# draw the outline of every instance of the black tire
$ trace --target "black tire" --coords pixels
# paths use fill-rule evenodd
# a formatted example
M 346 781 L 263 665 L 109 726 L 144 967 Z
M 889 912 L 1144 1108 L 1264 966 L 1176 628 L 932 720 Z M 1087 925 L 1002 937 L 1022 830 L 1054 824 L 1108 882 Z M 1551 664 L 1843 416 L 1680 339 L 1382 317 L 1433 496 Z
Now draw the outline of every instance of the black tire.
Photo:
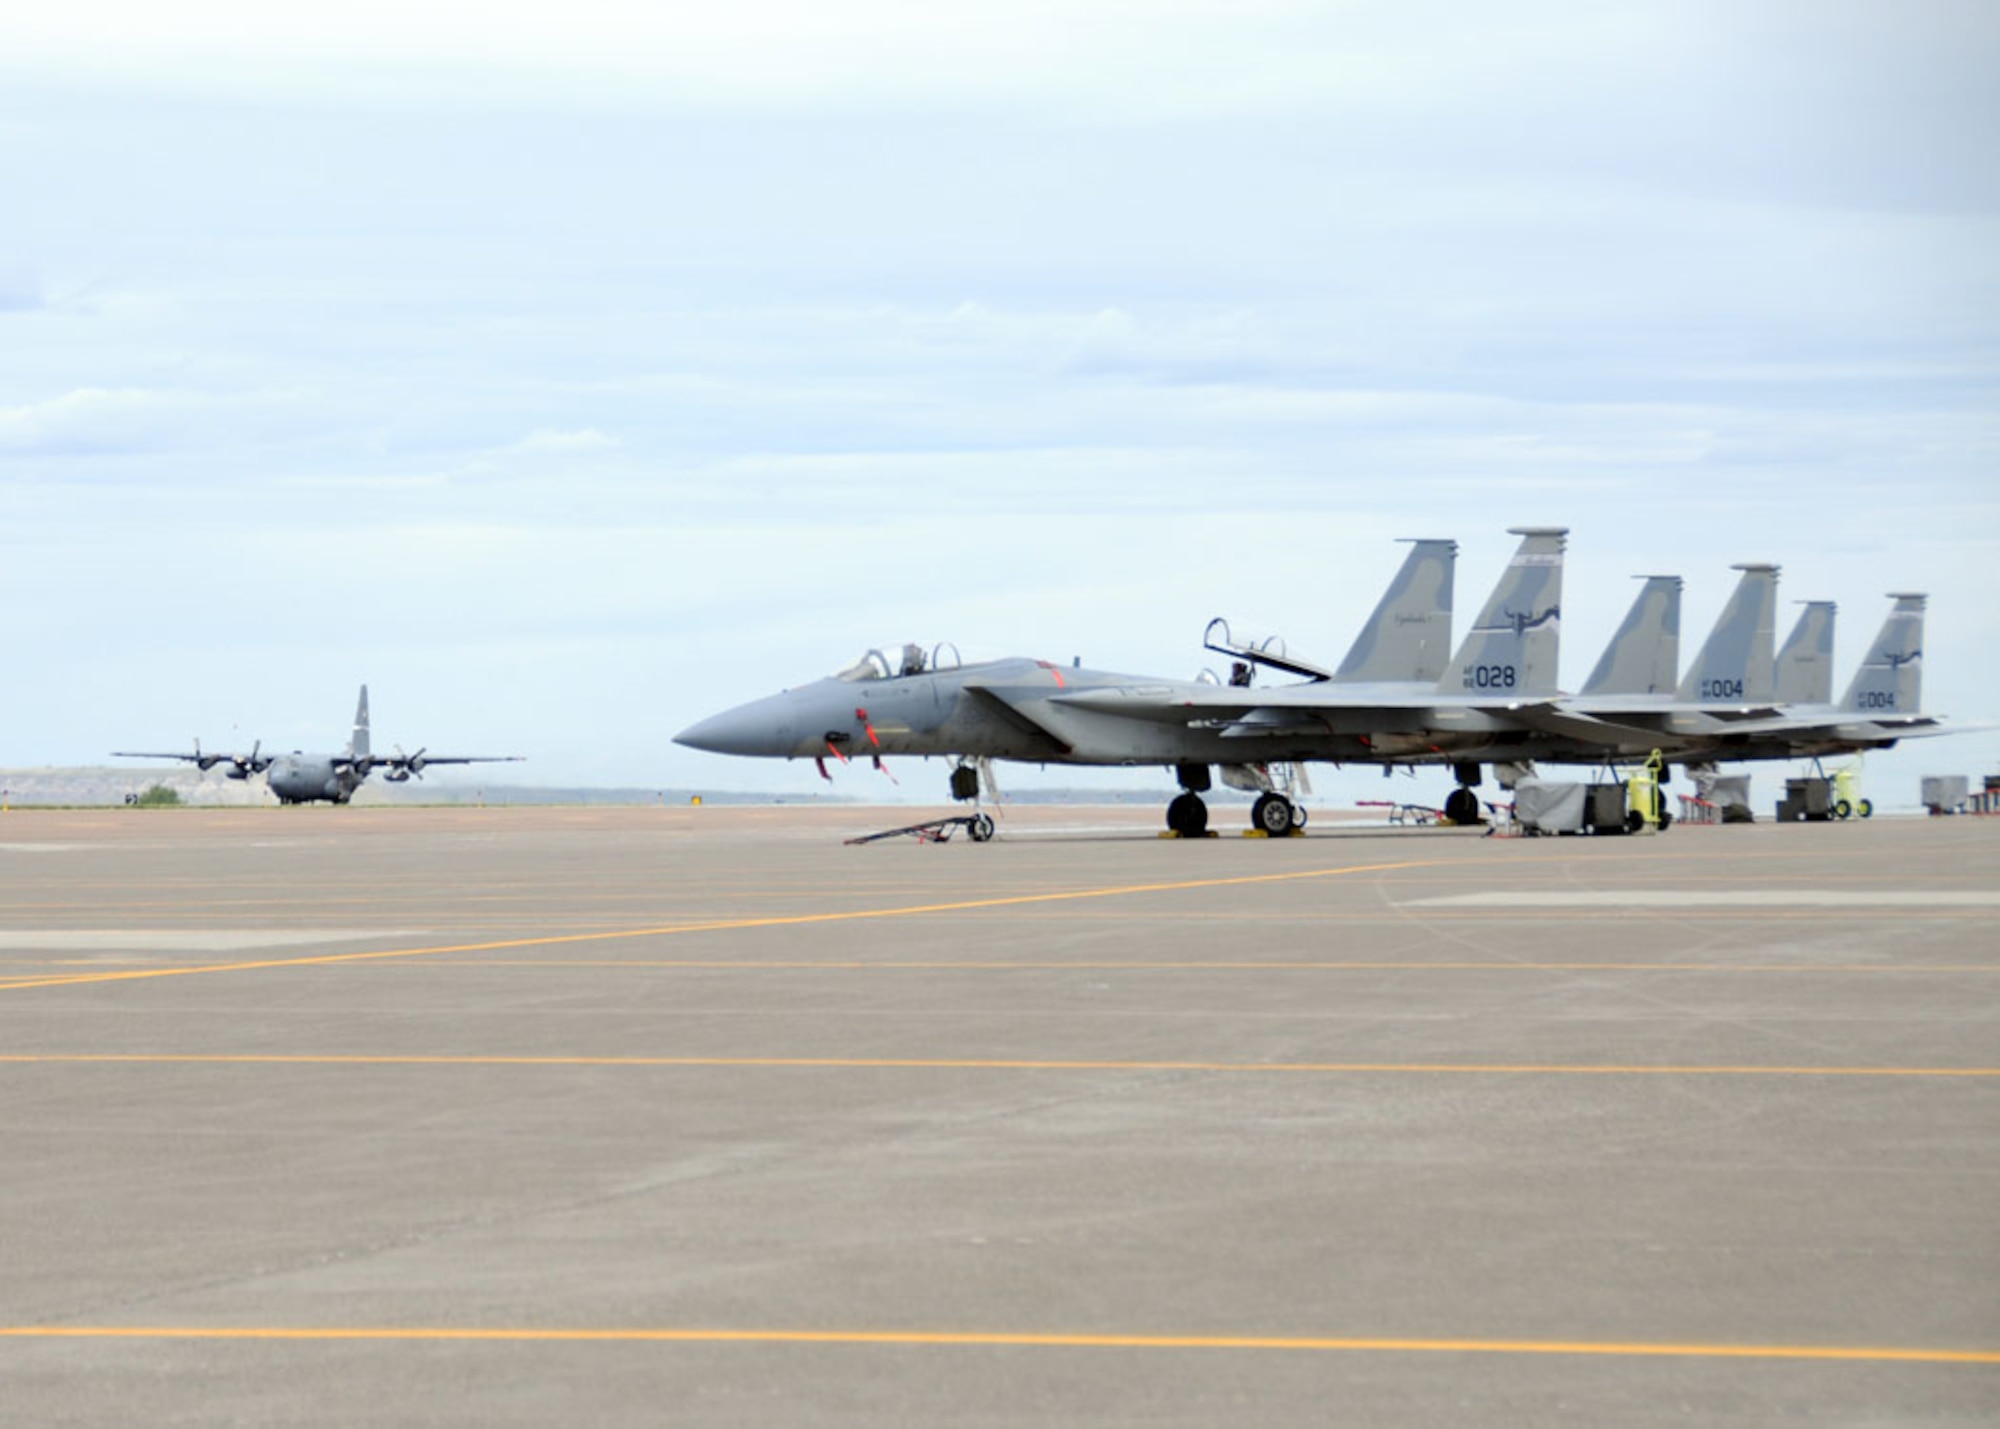
M 973 842 L 982 843 L 994 838 L 995 827 L 991 817 L 982 812 L 971 817 L 967 827 L 968 836 Z
M 1637 834 L 1645 825 L 1645 818 L 1637 809 L 1627 811 L 1624 824 L 1624 831 L 1628 834 Z
M 1460 786 L 1452 791 L 1446 799 L 1441 813 L 1455 825 L 1464 826 L 1476 825 L 1480 820 L 1478 797 L 1470 787 Z
M 1858 802 L 1857 811 L 1860 817 L 1865 820 L 1871 817 L 1873 812 L 1872 801 L 1864 797 Z
M 1664 832 L 1674 823 L 1674 816 L 1665 806 L 1663 801 L 1658 810 L 1658 830 Z
M 1302 830 L 1306 827 L 1309 817 L 1308 810 L 1302 805 L 1295 803 L 1291 805 L 1292 825 L 1293 830 Z
M 1834 814 L 1836 818 L 1843 821 L 1848 819 L 1855 813 L 1849 802 L 1843 799 L 1836 802 L 1834 809 Z
M 1208 812 L 1205 803 L 1194 793 L 1183 793 L 1171 801 L 1167 808 L 1167 825 L 1169 830 L 1183 838 L 1200 838 L 1207 832 Z
M 1251 816 L 1253 826 L 1271 837 L 1280 837 L 1289 835 L 1293 822 L 1293 808 L 1283 795 L 1268 792 L 1259 796 L 1253 805 Z

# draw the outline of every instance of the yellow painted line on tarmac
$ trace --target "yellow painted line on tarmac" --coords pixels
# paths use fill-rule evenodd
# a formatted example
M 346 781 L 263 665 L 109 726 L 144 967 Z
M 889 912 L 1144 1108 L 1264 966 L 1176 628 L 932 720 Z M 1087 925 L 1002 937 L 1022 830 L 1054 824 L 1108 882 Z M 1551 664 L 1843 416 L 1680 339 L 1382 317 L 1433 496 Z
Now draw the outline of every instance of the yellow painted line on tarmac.
M 1289 1075 L 1334 1075 L 1687 1076 L 2000 1079 L 2000 1068 L 1968 1067 L 1800 1066 L 1775 1065 L 1318 1062 L 1255 1063 L 1191 1060 L 786 1057 L 384 1054 L 0 1053 L 0 1065 L 226 1065 L 377 1066 L 686 1069 L 947 1070 L 1029 1072 L 1195 1073 Z
M 460 1327 L 365 1327 L 119 1326 L 0 1326 L 0 1338 L 63 1340 L 164 1339 L 214 1341 L 579 1343 L 759 1344 L 987 1348 L 1294 1351 L 1738 1359 L 2000 1365 L 2000 1349 L 1453 1338 L 884 1330 L 673 1328 Z
M 1606 962 L 1417 961 L 1077 961 L 642 959 L 507 959 L 453 958 L 429 964 L 425 968 L 466 969 L 614 969 L 724 971 L 1289 971 L 1502 972 L 1644 972 L 1782 974 L 2000 974 L 2000 964 L 1749 964 Z
M 1233 886 L 1243 886 L 1340 877 L 1434 865 L 1440 860 L 1417 860 L 1217 878 L 1014 895 L 944 903 L 690 923 L 648 928 L 565 934 L 442 946 L 73 975 L 10 983 L 0 987 L 2 991 L 268 969 L 317 966 L 403 958 L 687 934 L 877 920 Z

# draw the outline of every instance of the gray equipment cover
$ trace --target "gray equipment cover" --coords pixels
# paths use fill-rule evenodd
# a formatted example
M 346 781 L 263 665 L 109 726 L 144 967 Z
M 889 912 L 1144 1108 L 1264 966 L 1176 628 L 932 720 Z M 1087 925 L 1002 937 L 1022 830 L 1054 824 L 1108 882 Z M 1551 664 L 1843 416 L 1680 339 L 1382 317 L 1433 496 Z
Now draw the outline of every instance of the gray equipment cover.
M 1922 776 L 1920 785 L 1921 795 L 1920 801 L 1926 809 L 1934 811 L 1956 809 L 1967 801 L 1970 791 L 1970 782 L 1968 776 Z
M 1515 817 L 1523 829 L 1547 833 L 1580 832 L 1585 828 L 1588 786 L 1582 782 L 1530 779 L 1518 782 L 1515 787 Z
M 1750 775 L 1721 776 L 1714 779 L 1711 792 L 1706 796 L 1718 807 L 1725 808 L 1733 806 L 1748 809 L 1750 805 Z

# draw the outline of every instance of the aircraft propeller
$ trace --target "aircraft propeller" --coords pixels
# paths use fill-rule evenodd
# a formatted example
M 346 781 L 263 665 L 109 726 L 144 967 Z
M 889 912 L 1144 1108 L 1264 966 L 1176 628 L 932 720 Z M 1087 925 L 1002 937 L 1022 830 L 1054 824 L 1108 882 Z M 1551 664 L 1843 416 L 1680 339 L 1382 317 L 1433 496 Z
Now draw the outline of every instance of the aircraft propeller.
M 395 767 L 387 777 L 399 783 L 411 777 L 422 778 L 422 771 L 425 766 L 425 757 L 426 747 L 422 747 L 413 755 L 405 755 L 398 744 L 396 749 Z

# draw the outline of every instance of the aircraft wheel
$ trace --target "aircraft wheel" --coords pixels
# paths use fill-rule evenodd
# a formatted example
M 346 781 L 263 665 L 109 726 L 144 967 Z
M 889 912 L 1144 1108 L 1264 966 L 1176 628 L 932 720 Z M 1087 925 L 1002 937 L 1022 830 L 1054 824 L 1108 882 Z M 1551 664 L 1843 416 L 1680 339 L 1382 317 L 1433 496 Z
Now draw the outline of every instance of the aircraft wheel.
M 1184 838 L 1198 838 L 1204 835 L 1207 827 L 1208 813 L 1205 803 L 1195 794 L 1183 793 L 1171 801 L 1167 808 L 1167 825 L 1170 831 Z
M 1854 811 L 1849 802 L 1843 799 L 1835 803 L 1834 814 L 1840 820 L 1846 820 L 1852 816 Z
M 1467 826 L 1479 823 L 1479 805 L 1477 797 L 1471 788 L 1460 785 L 1447 796 L 1442 811 L 1445 817 L 1455 825 Z
M 1308 822 L 1309 815 L 1307 809 L 1302 805 L 1294 803 L 1291 807 L 1292 828 L 1296 830 L 1303 830 Z
M 1293 809 L 1289 801 L 1282 795 L 1268 792 L 1259 796 L 1253 805 L 1251 817 L 1254 826 L 1270 836 L 1279 837 L 1288 835 L 1293 825 Z
M 1871 817 L 1873 812 L 1873 806 L 1871 801 L 1864 797 L 1859 802 L 1857 811 L 1862 819 L 1867 819 Z
M 972 816 L 967 826 L 968 835 L 973 842 L 982 843 L 990 840 L 994 836 L 995 826 L 991 817 L 982 812 Z

